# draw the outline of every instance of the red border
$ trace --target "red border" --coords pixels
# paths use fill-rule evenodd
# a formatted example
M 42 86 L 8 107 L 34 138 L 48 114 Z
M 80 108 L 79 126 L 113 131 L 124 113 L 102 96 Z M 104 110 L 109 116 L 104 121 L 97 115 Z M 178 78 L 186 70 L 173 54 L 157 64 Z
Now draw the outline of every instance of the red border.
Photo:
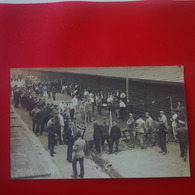
M 193 122 L 195 115 L 194 109 L 195 105 L 194 85 L 195 81 L 195 55 L 195 2 L 142 2 L 108 3 L 70 2 L 65 3 L 36 4 L 32 5 L 0 5 L 0 96 L 1 100 L 0 107 L 1 112 L 0 119 L 1 124 L 0 145 L 0 190 L 7 194 L 11 193 L 18 194 L 49 194 L 58 193 L 63 194 L 68 192 L 82 194 L 86 193 L 101 194 L 113 193 L 116 194 L 128 193 L 141 194 L 194 194 L 195 190 L 193 186 L 195 179 L 195 151 L 194 132 L 195 126 Z M 68 66 L 128 66 L 151 65 L 184 65 L 185 69 L 185 80 L 188 111 L 189 128 L 191 171 L 191 178 L 122 179 L 104 180 L 70 180 L 10 181 L 9 132 L 9 67 L 51 67 L 55 66 L 59 67 Z

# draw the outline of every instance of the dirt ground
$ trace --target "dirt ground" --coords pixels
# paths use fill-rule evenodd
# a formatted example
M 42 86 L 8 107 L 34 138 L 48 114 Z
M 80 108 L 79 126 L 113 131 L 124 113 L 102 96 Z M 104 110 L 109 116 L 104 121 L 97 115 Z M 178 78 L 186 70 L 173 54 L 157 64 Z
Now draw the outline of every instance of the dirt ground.
M 113 169 L 117 171 L 122 177 L 126 178 L 159 177 L 185 177 L 190 176 L 189 157 L 186 162 L 180 157 L 179 144 L 174 142 L 168 142 L 167 147 L 168 152 L 165 156 L 158 152 L 161 150 L 158 146 L 150 147 L 145 149 L 141 149 L 138 147 L 130 149 L 127 145 L 121 138 L 120 143 L 119 152 L 116 154 L 108 154 L 108 149 L 102 153 L 101 158 L 111 164 Z M 57 153 L 53 159 L 60 170 L 64 178 L 70 178 L 72 173 L 72 165 L 66 162 L 66 153 L 67 145 L 60 145 L 55 148 Z M 86 178 L 110 178 L 104 171 L 88 157 L 85 161 Z M 20 108 L 16 110 L 21 116 L 23 120 L 27 123 L 30 129 L 32 128 L 32 123 L 31 119 L 28 114 L 24 109 Z M 90 122 L 87 127 L 84 139 L 87 140 L 92 140 L 93 128 L 93 124 L 94 123 Z M 38 138 L 47 151 L 47 134 L 45 131 L 42 136 L 38 136 Z M 63 94 L 57 94 L 57 99 L 52 103 L 59 104 L 60 100 L 68 100 L 69 97 Z M 101 121 L 102 116 L 95 115 L 92 119 L 97 119 Z M 103 110 L 103 115 L 109 117 L 109 114 L 107 110 Z M 120 127 L 123 128 L 124 124 L 120 123 Z M 51 102 L 53 100 L 47 100 L 47 102 Z M 79 117 L 77 114 L 76 116 L 78 119 Z M 92 148 L 92 153 L 94 150 Z

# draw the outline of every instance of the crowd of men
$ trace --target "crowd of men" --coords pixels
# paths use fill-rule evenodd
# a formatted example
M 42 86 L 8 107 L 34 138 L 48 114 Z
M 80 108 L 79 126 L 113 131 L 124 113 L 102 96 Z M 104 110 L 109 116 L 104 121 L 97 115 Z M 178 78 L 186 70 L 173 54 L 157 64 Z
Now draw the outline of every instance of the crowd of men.
M 75 83 L 67 84 L 64 82 L 55 80 L 47 82 L 43 81 L 33 81 L 27 76 L 23 85 L 19 87 L 16 85 L 12 87 L 12 91 L 16 109 L 20 103 L 22 107 L 26 108 L 32 118 L 32 130 L 37 135 L 42 135 L 43 131 L 48 131 L 48 148 L 52 157 L 55 153 L 55 146 L 59 144 L 67 144 L 67 161 L 73 163 L 73 167 L 75 178 L 77 175 L 77 171 L 74 165 L 79 161 L 82 170 L 80 176 L 84 177 L 83 162 L 83 152 L 85 147 L 82 140 L 88 123 L 93 122 L 93 138 L 96 154 L 100 155 L 106 149 L 105 145 L 107 145 L 109 154 L 113 153 L 113 149 L 115 149 L 115 153 L 119 152 L 119 142 L 121 137 L 123 136 L 129 144 L 130 148 L 134 148 L 138 144 L 142 149 L 146 148 L 146 143 L 151 147 L 158 144 L 161 148 L 161 152 L 164 156 L 167 152 L 167 132 L 170 127 L 167 120 L 171 120 L 171 127 L 175 141 L 179 141 L 181 154 L 185 161 L 187 157 L 187 129 L 184 106 L 179 102 L 175 109 L 171 119 L 167 119 L 164 111 L 159 111 L 158 121 L 154 121 L 148 112 L 139 115 L 136 119 L 133 113 L 126 113 L 127 101 L 125 93 L 118 90 L 114 93 L 102 92 L 96 93 L 91 89 L 87 89 Z M 114 118 L 110 126 L 110 118 L 104 116 L 102 122 L 94 121 L 92 119 L 96 111 L 99 116 L 103 115 L 102 108 L 108 113 L 111 112 Z M 67 94 L 70 98 L 70 100 L 61 100 L 59 105 L 53 103 L 56 99 L 56 93 Z M 81 154 L 81 158 L 72 157 L 72 151 L 79 148 Z M 125 122 L 127 128 L 121 129 L 117 121 Z M 75 118 L 75 113 L 79 113 L 80 117 L 79 124 Z M 48 99 L 52 100 L 51 103 L 46 103 Z M 78 143 L 78 145 L 73 144 Z

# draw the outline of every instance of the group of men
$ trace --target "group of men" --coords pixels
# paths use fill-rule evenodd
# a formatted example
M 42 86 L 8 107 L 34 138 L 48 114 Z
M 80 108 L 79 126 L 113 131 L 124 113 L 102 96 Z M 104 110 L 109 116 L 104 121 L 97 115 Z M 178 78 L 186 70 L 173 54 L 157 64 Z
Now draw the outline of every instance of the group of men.
M 61 101 L 59 105 L 56 105 L 52 103 L 46 103 L 44 92 L 42 93 L 39 87 L 31 85 L 30 87 L 25 85 L 22 87 L 14 87 L 13 92 L 14 100 L 16 109 L 19 105 L 19 103 L 29 111 L 29 114 L 32 118 L 33 127 L 31 128 L 36 135 L 41 135 L 45 129 L 48 133 L 48 148 L 50 151 L 50 155 L 53 157 L 55 153 L 55 146 L 58 144 L 67 144 L 67 161 L 72 163 L 73 171 L 74 172 L 73 177 L 78 177 L 76 164 L 79 160 L 80 166 L 80 177 L 84 177 L 84 156 L 85 142 L 83 139 L 84 132 L 86 128 L 87 123 L 92 122 L 92 118 L 94 115 L 95 107 L 97 108 L 97 112 L 100 116 L 102 113 L 102 108 L 106 108 L 110 112 L 115 115 L 117 120 L 112 122 L 112 126 L 110 128 L 107 117 L 103 117 L 103 121 L 100 125 L 95 119 L 93 127 L 93 136 L 96 154 L 100 155 L 105 149 L 105 142 L 107 142 L 108 150 L 111 155 L 113 152 L 114 144 L 115 142 L 115 153 L 119 152 L 119 141 L 122 135 L 128 140 L 130 141 L 132 148 L 135 144 L 135 140 L 139 140 L 139 145 L 143 150 L 145 147 L 144 142 L 146 138 L 150 146 L 154 146 L 158 141 L 158 143 L 164 156 L 167 152 L 166 144 L 167 138 L 168 122 L 164 112 L 160 111 L 157 123 L 152 119 L 148 112 L 139 115 L 139 117 L 135 121 L 133 114 L 129 112 L 125 130 L 124 128 L 122 131 L 116 121 L 120 119 L 125 122 L 126 116 L 126 104 L 127 102 L 125 93 L 117 91 L 115 94 L 109 93 L 94 93 L 90 90 L 84 89 L 80 95 L 81 101 L 79 106 L 79 99 L 77 95 L 77 85 L 73 85 L 71 93 L 69 94 L 72 98 L 69 102 Z M 180 117 L 181 115 L 182 106 L 179 103 L 171 119 L 174 138 L 179 141 L 180 147 L 181 155 L 186 161 L 187 155 L 187 130 L 185 118 Z M 80 113 L 81 121 L 81 131 L 79 131 L 74 119 L 75 113 Z M 55 100 L 56 89 L 54 84 L 51 89 L 53 96 L 53 100 Z M 68 92 L 67 87 L 63 87 L 60 92 L 63 93 Z M 46 93 L 48 88 L 42 86 Z M 73 150 L 75 151 L 75 155 L 72 157 Z
M 106 150 L 105 149 L 105 140 L 107 143 L 107 145 L 109 149 L 109 153 L 112 154 L 113 152 L 113 146 L 115 142 L 115 153 L 119 152 L 119 148 L 118 150 L 119 144 L 119 140 L 121 137 L 121 130 L 117 124 L 116 121 L 114 121 L 110 131 L 109 130 L 109 125 L 106 117 L 103 118 L 103 123 L 99 125 L 97 121 L 94 121 L 93 128 L 93 137 L 96 150 L 96 154 L 101 155 L 102 151 Z
M 159 111 L 158 121 L 154 121 L 147 111 L 145 114 L 146 115 L 140 114 L 137 120 L 134 120 L 133 114 L 129 112 L 129 117 L 126 123 L 126 128 L 122 130 L 122 132 L 125 138 L 129 141 L 130 141 L 132 147 L 134 146 L 136 138 L 137 140 L 138 138 L 141 149 L 142 149 L 146 148 L 144 144 L 144 140 L 147 140 L 148 143 L 151 147 L 157 144 L 159 145 L 161 149 L 160 154 L 161 152 L 164 156 L 167 152 L 167 151 L 166 142 L 167 144 L 168 130 L 171 128 L 169 127 L 167 118 L 165 115 L 164 111 Z M 187 151 L 188 137 L 187 126 L 183 108 L 182 107 L 180 102 L 179 102 L 177 107 L 175 110 L 175 112 L 170 120 L 172 121 L 172 127 L 173 135 L 175 139 L 176 142 L 179 142 L 180 147 L 181 155 L 184 159 L 185 162 L 187 158 Z

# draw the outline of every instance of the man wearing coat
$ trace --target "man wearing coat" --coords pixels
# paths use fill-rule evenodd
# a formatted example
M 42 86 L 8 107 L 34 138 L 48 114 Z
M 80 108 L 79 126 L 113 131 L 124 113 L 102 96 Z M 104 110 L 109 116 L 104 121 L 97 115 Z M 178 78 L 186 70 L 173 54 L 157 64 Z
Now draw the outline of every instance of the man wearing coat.
M 106 140 L 109 147 L 109 127 L 106 117 L 103 118 L 103 122 L 100 126 L 101 130 L 101 138 L 102 150 L 106 149 L 105 148 L 105 142 Z
M 186 125 L 185 127 L 185 122 L 181 120 L 178 120 L 179 126 L 176 131 L 176 137 L 177 137 L 179 142 L 181 155 L 180 156 L 185 159 L 184 160 L 185 162 L 187 159 L 187 153 L 188 137 L 188 133 Z
M 115 142 L 115 150 L 116 154 L 118 152 L 119 140 L 121 136 L 121 129 L 118 127 L 116 122 L 114 120 L 113 125 L 111 129 L 110 136 L 110 144 L 109 153 L 112 154 L 113 152 L 113 145 Z
M 77 139 L 74 143 L 73 149 L 74 153 L 72 164 L 73 170 L 73 176 L 71 177 L 76 178 L 78 175 L 81 178 L 85 177 L 84 176 L 84 159 L 85 153 L 84 155 L 85 142 L 81 137 L 81 133 L 79 130 L 76 135 Z M 77 175 L 77 163 L 79 160 L 80 168 L 80 173 L 81 174 Z
M 55 151 L 54 153 L 54 148 L 56 143 L 56 139 L 55 139 L 57 135 L 56 132 L 55 122 L 55 118 L 53 115 L 52 117 L 49 124 L 47 128 L 49 134 L 48 135 L 48 148 L 50 151 L 50 156 L 54 157 Z
M 101 129 L 97 122 L 98 121 L 94 121 L 93 130 L 93 136 L 96 150 L 96 154 L 101 155 Z

